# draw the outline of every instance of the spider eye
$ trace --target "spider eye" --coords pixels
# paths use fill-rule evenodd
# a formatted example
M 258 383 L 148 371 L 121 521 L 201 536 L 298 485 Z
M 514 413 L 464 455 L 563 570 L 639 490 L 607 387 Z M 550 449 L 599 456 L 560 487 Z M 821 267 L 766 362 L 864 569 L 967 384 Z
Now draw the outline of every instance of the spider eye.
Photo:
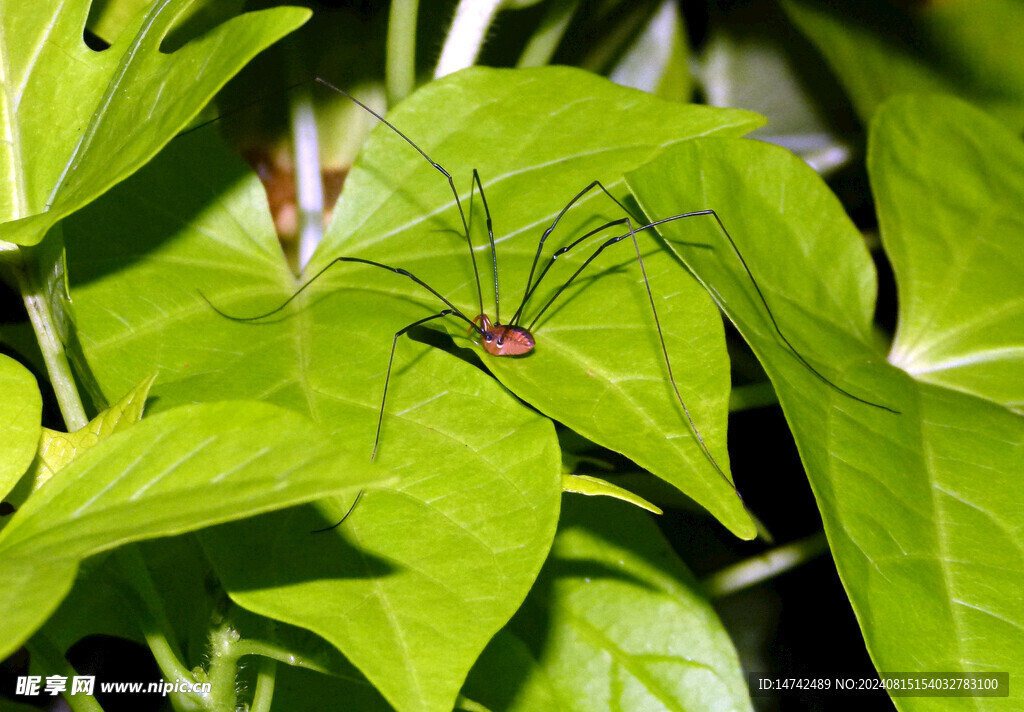
M 496 343 L 499 346 L 503 345 L 503 340 L 502 338 L 498 338 Z
M 487 342 L 490 342 L 494 340 L 494 338 L 493 334 L 489 332 L 485 332 L 483 335 L 483 339 Z

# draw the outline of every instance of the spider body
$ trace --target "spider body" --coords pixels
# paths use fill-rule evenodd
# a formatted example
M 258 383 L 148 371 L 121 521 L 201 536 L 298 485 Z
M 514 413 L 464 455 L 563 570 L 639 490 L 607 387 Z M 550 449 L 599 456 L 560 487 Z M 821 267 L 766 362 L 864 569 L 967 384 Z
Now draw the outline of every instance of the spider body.
M 531 332 L 527 328 L 511 325 L 504 325 L 492 323 L 486 314 L 479 314 L 472 322 L 481 328 L 480 337 L 480 345 L 490 354 L 496 356 L 517 356 L 531 352 L 535 346 L 535 340 Z M 472 328 L 469 333 L 474 333 Z

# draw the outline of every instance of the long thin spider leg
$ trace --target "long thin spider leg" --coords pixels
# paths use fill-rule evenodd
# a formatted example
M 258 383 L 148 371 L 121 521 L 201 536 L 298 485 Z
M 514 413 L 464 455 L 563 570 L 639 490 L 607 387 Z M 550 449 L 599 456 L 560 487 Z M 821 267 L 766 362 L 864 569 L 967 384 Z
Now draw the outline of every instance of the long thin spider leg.
M 450 313 L 466 322 L 483 337 L 484 330 L 454 306 L 450 301 L 429 285 L 405 269 L 393 267 L 374 261 L 362 258 L 341 256 L 334 258 L 330 263 L 319 271 L 279 306 L 265 313 L 247 317 L 238 317 L 225 313 L 217 307 L 200 291 L 200 295 L 214 311 L 220 315 L 233 321 L 243 322 L 261 319 L 280 312 L 309 286 L 329 269 L 339 263 L 357 263 L 384 269 L 408 278 L 428 291 L 450 308 Z
M 898 410 L 867 400 L 848 391 L 834 383 L 821 373 L 799 352 L 782 331 L 759 285 L 753 275 L 745 259 L 717 213 L 712 209 L 706 209 L 670 218 L 675 219 L 705 215 L 713 217 L 719 228 L 726 238 L 754 288 L 766 312 L 774 330 L 782 341 L 797 360 L 815 376 L 836 391 L 858 402 L 878 408 L 894 414 L 901 414 Z
M 445 177 L 455 200 L 460 216 L 468 246 L 474 272 L 478 294 L 480 313 L 484 313 L 481 284 L 467 220 L 458 192 L 455 187 L 453 179 L 449 172 L 436 162 L 414 142 L 400 130 L 378 113 L 342 89 L 317 76 L 316 81 L 326 87 L 346 97 L 373 116 L 400 137 L 421 155 L 425 160 Z
M 533 283 L 533 278 L 545 242 L 559 222 L 569 209 L 594 188 L 599 188 L 607 196 L 628 216 L 632 217 L 632 213 L 617 199 L 613 196 L 599 180 L 594 180 L 572 198 L 561 210 L 547 229 L 543 233 L 538 243 L 538 247 L 531 267 L 523 299 L 510 322 L 513 325 L 518 325 L 527 301 L 536 287 Z M 621 221 L 612 221 L 604 226 L 592 231 L 581 239 L 591 236 L 614 224 L 621 224 Z
M 522 302 L 510 322 L 511 325 L 518 325 L 527 299 L 530 293 L 534 274 L 542 252 L 544 244 L 559 222 L 569 209 L 594 188 L 602 184 L 596 179 L 580 191 L 561 209 L 552 222 L 545 230 L 539 240 L 535 256 L 529 274 Z
M 281 94 L 287 94 L 302 86 L 312 84 L 312 80 L 306 80 L 296 82 L 282 89 L 276 89 L 258 96 L 237 106 L 231 108 L 210 119 L 180 131 L 174 138 L 181 138 L 215 123 L 220 122 L 259 104 L 264 103 L 271 99 L 276 99 L 280 100 Z
M 624 224 L 624 219 L 616 219 L 588 232 L 568 245 L 558 249 L 549 259 L 527 294 L 526 298 L 520 307 L 520 311 L 536 291 L 556 260 L 590 238 L 603 232 L 612 226 Z M 634 231 L 638 233 L 661 224 L 689 216 L 688 214 L 675 216 L 636 227 Z M 688 246 L 706 249 L 713 249 L 713 246 L 702 243 L 682 243 Z M 515 318 L 519 317 L 518 310 Z
M 371 457 L 371 461 L 375 458 L 380 436 L 385 405 L 396 346 L 400 336 L 406 333 L 411 329 L 432 320 L 455 314 L 454 309 L 446 309 L 438 313 L 418 320 L 404 327 L 394 334 L 393 342 L 391 348 L 378 418 L 378 420 Z
M 704 455 L 726 483 L 730 485 L 742 502 L 742 497 L 734 482 L 729 478 L 716 461 L 703 439 L 682 397 L 675 380 L 667 348 L 649 281 L 636 237 L 631 222 L 627 219 L 630 233 L 652 311 L 671 386 L 684 413 L 690 428 Z
M 686 418 L 688 426 L 705 457 L 715 470 L 736 493 L 742 499 L 737 488 L 717 462 L 707 446 L 682 397 L 675 379 L 662 329 L 643 260 L 640 252 L 635 230 L 632 225 L 632 220 L 627 217 L 615 222 L 628 226 L 629 233 L 611 238 L 602 243 L 558 290 L 544 306 L 529 325 L 528 330 L 532 331 L 538 319 L 578 276 L 607 248 L 629 237 L 632 239 L 654 319 L 671 386 Z
M 629 233 L 611 238 L 602 243 L 576 270 L 548 300 L 534 317 L 527 328 L 528 331 L 532 332 L 534 327 L 541 317 L 546 311 L 587 267 L 607 248 L 627 238 Z M 629 218 L 623 218 L 615 222 L 619 224 L 624 224 Z
M 746 261 L 716 212 L 710 209 L 685 213 L 655 221 L 635 229 L 634 234 L 659 225 L 686 218 L 710 215 L 714 218 L 719 228 L 726 237 L 733 251 L 736 255 L 755 290 L 776 333 L 795 358 L 816 377 L 836 391 L 858 402 L 896 414 L 901 414 L 898 410 L 860 397 L 840 387 L 818 371 L 795 347 L 782 331 Z M 529 327 L 531 331 L 540 316 L 561 294 L 582 270 L 606 247 L 624 239 L 629 235 L 626 234 L 610 239 L 597 250 L 580 268 L 549 300 L 542 309 L 534 318 Z M 625 218 L 609 223 L 599 229 L 587 234 L 555 253 L 552 259 L 566 252 L 597 232 L 617 224 L 623 224 Z M 699 243 L 691 243 L 692 246 L 709 247 Z M 544 277 L 543 272 L 537 283 Z
M 498 275 L 497 261 L 492 220 L 484 190 L 477 169 L 473 168 L 473 181 L 480 191 L 485 213 L 487 230 L 492 259 L 495 296 L 495 318 L 494 323 L 500 324 L 500 305 Z
M 352 513 L 359 502 L 365 490 L 360 489 L 357 494 L 353 502 L 349 508 L 339 521 L 332 525 L 327 527 L 312 530 L 311 533 L 321 533 L 333 530 L 340 526 Z
M 590 231 L 570 245 L 559 249 L 550 257 L 548 261 L 542 269 L 537 279 L 528 289 L 521 303 L 512 319 L 512 324 L 517 324 L 526 305 L 557 259 L 579 243 L 614 226 L 623 224 L 623 219 L 618 219 L 605 224 L 595 229 Z

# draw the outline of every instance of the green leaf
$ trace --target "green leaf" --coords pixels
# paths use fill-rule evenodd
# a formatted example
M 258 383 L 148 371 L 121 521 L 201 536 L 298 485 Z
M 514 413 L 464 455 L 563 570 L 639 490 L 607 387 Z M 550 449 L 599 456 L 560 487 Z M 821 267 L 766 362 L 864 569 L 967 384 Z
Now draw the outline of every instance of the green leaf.
M 125 429 L 141 420 L 143 408 L 149 391 L 156 376 L 152 375 L 143 381 L 125 395 L 120 401 L 98 415 L 83 429 L 70 433 L 64 433 L 43 428 L 38 448 L 37 458 L 29 474 L 33 492 L 44 484 L 82 452 L 115 433 Z
M 399 710 L 450 710 L 461 681 L 489 640 L 516 610 L 533 583 L 550 543 L 558 502 L 552 502 L 550 473 L 557 467 L 557 452 L 550 426 L 525 409 L 506 415 L 495 409 L 490 416 L 494 424 L 515 435 L 523 450 L 511 466 L 496 452 L 489 468 L 464 455 L 457 485 L 430 470 L 410 476 L 402 489 L 367 491 L 342 525 L 332 532 L 301 538 L 278 536 L 281 531 L 314 531 L 338 522 L 351 505 L 351 497 L 330 509 L 293 509 L 201 533 L 205 550 L 235 601 L 252 611 L 310 629 L 337 646 Z
M 345 526 L 334 532 L 282 541 L 275 521 L 288 521 L 305 533 L 337 522 L 351 500 L 323 504 L 325 513 L 304 509 L 203 535 L 222 581 L 239 604 L 312 630 L 339 647 L 399 709 L 449 709 L 467 672 L 487 642 L 521 604 L 547 554 L 557 521 L 560 493 L 558 449 L 551 423 L 525 407 L 478 368 L 458 358 L 405 338 L 399 340 L 375 468 L 401 476 L 396 488 L 367 492 Z M 274 290 L 282 302 L 296 287 L 279 249 L 258 179 L 226 152 L 211 131 L 200 131 L 175 141 L 153 164 L 69 221 L 69 264 L 81 343 L 104 398 L 156 369 L 162 375 L 153 388 L 154 411 L 209 398 L 264 398 L 309 415 L 357 459 L 369 462 L 393 333 L 423 313 L 416 304 L 350 289 L 304 307 L 300 312 L 260 323 L 237 323 L 220 316 L 198 295 L 200 289 L 219 307 L 230 310 L 238 293 Z M 344 543 L 349 531 L 361 531 L 358 549 Z M 380 615 L 393 617 L 388 636 L 381 636 Z M 124 293 L 146 294 L 144 299 L 124 299 Z M 352 610 L 352 600 L 364 602 L 364 609 Z M 285 587 L 287 575 L 302 583 Z M 231 553 L 217 556 L 225 541 Z
M 69 591 L 82 558 L 131 542 L 185 532 L 355 489 L 380 481 L 386 474 L 346 455 L 303 417 L 263 403 L 235 402 L 181 407 L 156 416 L 112 436 L 83 453 L 26 502 L 0 535 L 0 606 L 7 612 L 0 624 L 0 655 L 5 656 L 17 648 L 55 609 Z
M 596 179 L 624 200 L 621 176 L 670 146 L 703 135 L 738 135 L 758 125 L 753 114 L 669 103 L 570 68 L 505 71 L 476 68 L 426 86 L 389 115 L 389 119 L 454 176 L 470 176 L 473 168 L 479 169 L 494 222 L 502 299 L 500 319 L 508 321 L 522 298 L 539 237 L 574 195 Z M 481 355 L 487 368 L 520 398 L 595 442 L 622 453 L 691 496 L 740 537 L 754 537 L 754 526 L 730 483 L 715 470 L 695 440 L 670 385 L 648 298 L 629 239 L 604 253 L 536 324 L 537 349 L 521 359 Z M 473 318 L 481 310 L 459 216 L 447 184 L 432 166 L 385 127 L 378 127 L 347 179 L 344 198 L 307 272 L 310 276 L 338 255 L 365 257 L 410 270 Z M 725 473 L 729 370 L 719 316 L 701 287 L 645 231 L 638 238 L 679 389 L 706 444 Z M 340 289 L 366 289 L 421 304 L 405 323 L 444 307 L 412 281 L 355 264 L 335 267 L 296 301 L 295 313 Z M 566 214 L 545 249 L 545 260 L 559 247 L 624 213 L 597 189 Z M 558 260 L 525 309 L 524 327 L 600 242 L 596 238 Z M 489 249 L 478 196 L 473 206 L 475 254 L 484 287 L 484 308 L 495 319 Z M 254 286 L 229 305 L 234 313 L 257 314 L 281 303 L 281 292 Z M 478 351 L 462 321 L 445 321 L 456 343 Z M 461 199 L 469 211 L 470 182 L 462 185 Z M 669 215 L 693 206 L 677 201 Z M 604 237 L 624 234 L 619 226 Z
M 596 477 L 581 475 L 568 474 L 562 476 L 562 485 L 563 491 L 592 496 L 607 496 L 631 503 L 655 514 L 663 514 L 662 510 L 641 497 L 623 488 Z
M 1020 43 L 1004 41 L 1006 29 L 1024 24 L 1024 10 L 1016 0 L 985 0 L 981 2 L 935 2 L 910 4 L 904 11 L 887 6 L 853 2 L 816 3 L 805 0 L 785 0 L 782 7 L 824 56 L 850 96 L 862 121 L 867 123 L 883 100 L 901 92 L 943 92 L 958 95 L 991 111 L 1016 130 L 1024 129 L 1024 54 Z
M 0 354 L 0 452 L 0 496 L 5 497 L 11 490 L 28 468 L 34 457 L 41 430 L 42 399 L 35 377 L 19 363 L 7 356 Z
M 647 515 L 606 500 L 585 503 L 568 498 L 549 561 L 526 603 L 503 634 L 496 637 L 472 672 L 463 693 L 494 711 L 549 709 L 586 711 L 650 709 L 669 710 L 751 710 L 745 681 L 733 645 L 700 588 Z
M 89 10 L 87 29 L 108 43 L 114 43 L 122 32 L 131 25 L 132 21 L 151 4 L 151 0 L 92 0 Z
M 1017 136 L 986 114 L 952 98 L 922 97 L 894 99 L 879 110 L 873 123 L 868 163 L 878 210 L 883 243 L 897 277 L 901 317 L 889 361 L 918 379 L 975 394 L 1018 410 L 1024 407 L 1024 306 L 1021 296 L 1024 256 L 1020 248 L 1024 227 L 1024 145 Z
M 196 0 L 181 14 L 177 17 L 171 31 L 167 36 L 168 44 L 163 47 L 163 51 L 171 51 L 178 46 L 182 35 L 197 36 L 229 18 L 240 13 L 244 6 L 244 0 Z M 115 43 L 125 29 L 131 28 L 135 18 L 151 4 L 151 0 L 93 0 L 89 10 L 87 29 L 109 43 Z
M 84 44 L 82 33 L 89 7 L 89 0 L 42 0 L 28 3 L 6 3 L 0 15 L 0 56 L 4 61 L 3 91 L 0 95 L 0 122 L 8 139 L 0 147 L 0 220 L 0 239 L 26 246 L 37 243 L 57 221 L 88 203 L 142 166 L 207 103 L 214 93 L 256 53 L 300 25 L 309 15 L 308 9 L 278 8 L 236 17 L 172 53 L 161 53 L 161 42 L 194 0 L 157 0 L 104 52 L 93 51 Z
M 645 209 L 657 213 L 681 193 L 698 196 L 717 211 L 756 277 L 783 333 L 826 377 L 857 396 L 899 411 L 895 414 L 855 400 L 826 385 L 797 360 L 775 332 L 747 274 L 717 231 L 709 227 L 704 240 L 719 239 L 715 252 L 693 250 L 678 242 L 702 236 L 705 224 L 667 225 L 664 236 L 712 292 L 767 368 L 795 437 L 824 521 L 829 542 L 876 667 L 881 670 L 1007 671 L 1019 675 L 1024 657 L 1024 614 L 1018 588 L 1024 570 L 1022 501 L 1024 497 L 1024 418 L 983 399 L 916 381 L 874 352 L 869 333 L 875 277 L 861 238 L 821 180 L 799 160 L 780 149 L 747 141 L 701 140 L 675 150 L 630 176 L 630 185 Z M 946 709 L 925 698 L 896 698 L 902 710 Z M 959 284 L 949 286 L 955 300 L 964 290 Z M 954 136 L 939 142 L 944 152 Z

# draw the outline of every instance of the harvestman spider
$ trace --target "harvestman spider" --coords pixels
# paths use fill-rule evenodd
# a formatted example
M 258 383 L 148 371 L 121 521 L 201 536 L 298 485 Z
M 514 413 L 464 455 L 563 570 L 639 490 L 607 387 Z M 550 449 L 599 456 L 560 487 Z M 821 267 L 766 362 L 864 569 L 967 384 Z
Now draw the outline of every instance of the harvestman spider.
M 466 214 L 450 173 L 400 130 L 378 113 L 345 91 L 318 77 L 317 82 L 346 97 L 381 122 L 413 148 L 446 179 L 455 200 L 468 246 L 477 288 L 479 312 L 475 318 L 470 318 L 443 295 L 409 271 L 364 258 L 339 256 L 335 258 L 302 285 L 279 306 L 263 314 L 247 317 L 230 316 L 207 301 L 218 314 L 234 321 L 252 321 L 265 318 L 281 311 L 330 268 L 339 263 L 356 263 L 390 271 L 408 278 L 440 300 L 447 307 L 439 312 L 412 322 L 394 334 L 389 357 L 371 457 L 376 458 L 389 382 L 398 338 L 416 327 L 440 318 L 454 317 L 468 324 L 468 333 L 477 335 L 484 350 L 495 356 L 520 356 L 528 353 L 536 346 L 533 329 L 539 319 L 574 281 L 605 249 L 626 239 L 631 239 L 644 282 L 669 380 L 690 429 L 704 456 L 731 488 L 736 489 L 707 447 L 681 395 L 675 380 L 665 340 L 636 235 L 641 232 L 672 221 L 699 216 L 711 216 L 735 253 L 767 313 L 775 332 L 798 361 L 819 379 L 841 394 L 861 403 L 895 413 L 893 409 L 861 398 L 841 388 L 818 371 L 800 354 L 781 330 L 759 286 L 733 239 L 714 210 L 707 209 L 685 213 L 637 226 L 626 207 L 596 179 L 573 197 L 561 210 L 540 237 L 521 302 L 509 322 L 504 324 L 500 322 L 497 260 L 491 215 L 478 171 L 473 169 L 470 199 L 471 206 L 474 189 L 479 189 L 483 205 L 493 268 L 495 295 L 495 319 L 491 321 L 484 309 L 481 283 Z M 545 242 L 569 209 L 594 190 L 599 190 L 622 210 L 626 217 L 610 221 L 556 250 L 538 273 L 537 269 Z M 525 307 L 556 260 L 590 238 L 616 226 L 624 226 L 626 233 L 604 240 L 548 300 L 525 327 L 521 325 Z

